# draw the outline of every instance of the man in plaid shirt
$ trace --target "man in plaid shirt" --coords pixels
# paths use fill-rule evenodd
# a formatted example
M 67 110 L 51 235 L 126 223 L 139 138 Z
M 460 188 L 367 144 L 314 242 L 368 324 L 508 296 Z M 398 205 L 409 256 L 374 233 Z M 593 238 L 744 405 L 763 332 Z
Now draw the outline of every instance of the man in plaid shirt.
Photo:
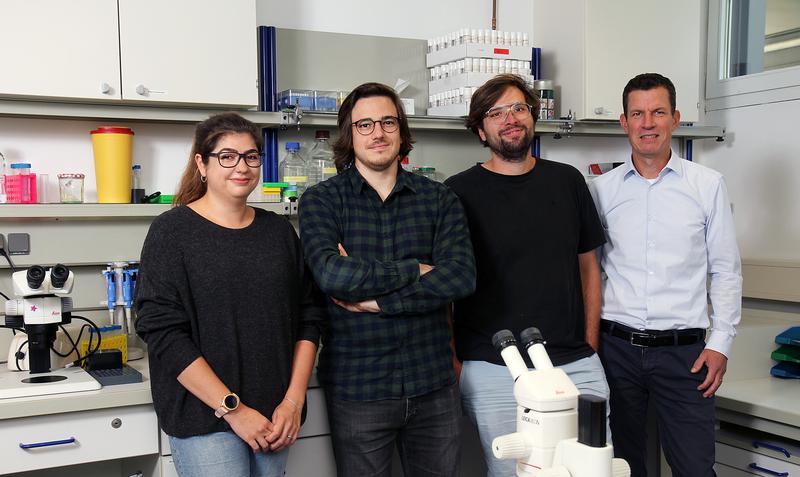
M 391 87 L 370 82 L 357 87 L 344 101 L 338 115 L 340 136 L 334 147 L 334 158 L 339 174 L 304 192 L 299 205 L 300 231 L 306 258 L 319 287 L 329 296 L 330 325 L 319 360 L 319 377 L 325 388 L 338 476 L 390 476 L 393 448 L 397 444 L 405 476 L 458 476 L 461 407 L 450 347 L 451 336 L 446 309 L 449 303 L 473 293 L 475 285 L 475 267 L 466 219 L 458 198 L 446 186 L 400 169 L 398 161 L 412 150 L 411 134 L 399 99 Z

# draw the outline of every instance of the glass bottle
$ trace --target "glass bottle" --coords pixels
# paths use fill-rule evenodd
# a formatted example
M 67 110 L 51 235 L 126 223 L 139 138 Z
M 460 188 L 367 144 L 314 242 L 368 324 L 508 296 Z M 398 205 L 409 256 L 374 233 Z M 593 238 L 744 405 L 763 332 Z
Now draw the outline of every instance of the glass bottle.
M 280 178 L 281 182 L 289 183 L 287 189 L 290 193 L 289 196 L 285 194 L 285 198 L 292 200 L 292 196 L 298 199 L 306 189 L 308 182 L 308 176 L 307 165 L 299 153 L 300 146 L 298 142 L 287 142 L 285 147 L 286 154 L 280 164 Z
M 315 143 L 309 154 L 308 161 L 308 187 L 309 187 L 336 175 L 336 168 L 333 159 L 333 151 L 329 143 L 330 135 L 329 131 L 320 130 L 315 133 Z

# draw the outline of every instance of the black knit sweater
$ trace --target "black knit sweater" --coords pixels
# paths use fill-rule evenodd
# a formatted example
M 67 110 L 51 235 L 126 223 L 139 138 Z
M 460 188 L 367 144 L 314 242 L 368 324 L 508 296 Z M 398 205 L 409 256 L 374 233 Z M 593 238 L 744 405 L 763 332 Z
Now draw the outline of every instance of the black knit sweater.
M 290 223 L 276 214 L 257 209 L 253 223 L 242 229 L 229 229 L 210 222 L 186 206 L 180 206 L 161 215 L 152 224 L 143 247 L 136 296 L 136 331 L 148 344 L 152 396 L 161 428 L 170 436 L 187 437 L 230 429 L 225 420 L 216 418 L 213 410 L 186 390 L 177 380 L 177 376 L 198 357 L 204 357 L 218 377 L 249 406 L 271 419 L 274 409 L 283 398 L 289 383 L 294 345 L 299 340 L 318 341 L 325 318 L 324 304 L 305 267 L 299 240 Z

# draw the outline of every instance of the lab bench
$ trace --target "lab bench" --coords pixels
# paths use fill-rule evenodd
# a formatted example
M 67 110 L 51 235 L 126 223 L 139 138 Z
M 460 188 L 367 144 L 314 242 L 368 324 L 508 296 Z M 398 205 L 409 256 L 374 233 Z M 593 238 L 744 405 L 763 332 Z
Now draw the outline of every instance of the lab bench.
M 128 363 L 143 374 L 143 382 L 139 383 L 104 387 L 100 390 L 0 400 L 0 475 L 13 475 L 20 477 L 111 475 L 146 477 L 176 476 L 166 435 L 159 430 L 151 396 L 147 358 Z M 328 422 L 323 392 L 313 376 L 307 394 L 308 410 L 307 419 L 290 454 L 286 475 L 290 477 L 317 476 L 326 477 L 335 475 L 335 466 L 329 435 Z M 20 447 L 20 443 L 54 442 L 64 442 L 56 445 L 24 450 Z
M 732 477 L 750 475 L 770 476 L 775 475 L 800 476 L 800 381 L 771 377 L 769 371 L 774 362 L 770 358 L 770 353 L 775 348 L 774 337 L 787 328 L 800 324 L 800 318 L 797 314 L 752 310 L 746 310 L 732 349 L 724 382 L 716 396 L 716 414 L 719 425 L 716 441 L 716 462 L 715 469 L 719 477 Z

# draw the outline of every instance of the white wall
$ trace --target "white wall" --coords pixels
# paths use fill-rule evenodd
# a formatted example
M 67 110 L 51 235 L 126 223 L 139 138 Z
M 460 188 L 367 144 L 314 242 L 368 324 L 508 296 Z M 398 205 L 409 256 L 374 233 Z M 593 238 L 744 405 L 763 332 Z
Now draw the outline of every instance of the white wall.
M 699 141 L 698 162 L 713 168 L 724 174 L 734 208 L 734 216 L 741 255 L 744 260 L 784 260 L 800 262 L 800 145 L 798 141 L 796 124 L 800 106 L 800 100 L 795 100 L 708 112 L 707 119 L 708 124 L 720 124 L 727 128 L 728 136 L 725 142 Z

